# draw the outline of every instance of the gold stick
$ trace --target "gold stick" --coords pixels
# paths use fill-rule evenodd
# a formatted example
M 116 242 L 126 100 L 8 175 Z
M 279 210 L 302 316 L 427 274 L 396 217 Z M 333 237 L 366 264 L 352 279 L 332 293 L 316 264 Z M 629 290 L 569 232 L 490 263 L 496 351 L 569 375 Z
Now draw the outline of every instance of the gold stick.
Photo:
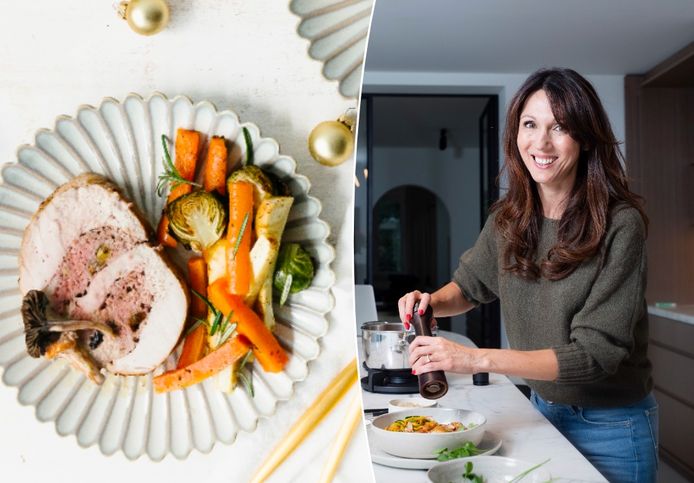
M 265 481 L 274 471 L 296 448 L 334 406 L 357 379 L 357 368 L 356 359 L 352 359 L 314 401 L 309 408 L 292 427 L 284 438 L 273 450 L 252 479 L 252 483 L 259 483 Z
M 319 480 L 320 483 L 331 483 L 340 464 L 353 433 L 357 426 L 362 420 L 362 409 L 359 391 L 356 392 L 349 406 L 347 415 L 342 424 L 330 452 L 327 463 L 324 467 Z

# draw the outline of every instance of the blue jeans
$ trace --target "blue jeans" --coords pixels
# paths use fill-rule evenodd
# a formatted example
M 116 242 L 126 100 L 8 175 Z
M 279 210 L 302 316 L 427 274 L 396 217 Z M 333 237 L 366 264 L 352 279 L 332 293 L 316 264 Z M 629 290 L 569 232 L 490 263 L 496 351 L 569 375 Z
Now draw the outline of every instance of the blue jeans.
M 652 394 L 640 401 L 631 405 L 615 408 L 588 408 L 547 402 L 533 392 L 530 397 L 533 404 L 611 483 L 646 482 L 655 483 L 658 463 L 658 405 Z

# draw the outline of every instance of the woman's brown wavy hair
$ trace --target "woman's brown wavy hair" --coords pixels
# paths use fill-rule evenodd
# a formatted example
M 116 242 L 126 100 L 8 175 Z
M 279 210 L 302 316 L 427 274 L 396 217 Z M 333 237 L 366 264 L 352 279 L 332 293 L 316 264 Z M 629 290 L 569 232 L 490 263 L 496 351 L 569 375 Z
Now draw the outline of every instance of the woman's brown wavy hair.
M 607 230 L 610 210 L 615 204 L 622 203 L 638 209 L 647 227 L 648 220 L 641 206 L 640 198 L 629 190 L 621 154 L 607 116 L 594 87 L 583 77 L 572 69 L 540 69 L 529 77 L 512 99 L 507 113 L 504 140 L 505 164 L 509 186 L 506 196 L 495 203 L 491 210 L 496 211 L 496 226 L 506 242 L 503 255 L 506 261 L 504 269 L 529 280 L 535 280 L 541 277 L 551 280 L 559 280 L 569 275 L 584 261 L 596 255 Z M 557 244 L 542 257 L 540 266 L 534 262 L 543 216 L 543 211 L 537 188 L 521 157 L 517 144 L 520 116 L 528 98 L 539 90 L 545 90 L 555 119 L 581 147 L 575 182 L 559 224 Z

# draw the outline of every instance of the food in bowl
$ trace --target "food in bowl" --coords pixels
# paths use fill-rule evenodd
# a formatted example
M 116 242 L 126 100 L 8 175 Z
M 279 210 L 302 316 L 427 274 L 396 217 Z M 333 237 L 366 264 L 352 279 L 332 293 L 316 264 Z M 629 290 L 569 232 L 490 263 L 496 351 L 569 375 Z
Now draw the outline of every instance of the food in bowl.
M 373 420 L 371 429 L 374 444 L 383 451 L 396 456 L 408 458 L 435 459 L 442 448 L 454 448 L 462 445 L 468 441 L 477 446 L 484 436 L 486 419 L 484 415 L 477 412 L 463 409 L 443 408 L 417 408 L 378 416 Z M 464 426 L 455 431 L 447 432 L 417 432 L 391 431 L 386 428 L 398 421 L 411 416 L 422 416 L 430 418 L 438 423 L 446 425 L 457 422 Z
M 461 429 L 468 429 L 460 421 L 455 421 L 445 424 L 439 423 L 432 418 L 424 416 L 418 416 L 408 416 L 402 419 L 397 420 L 388 426 L 386 430 L 395 432 L 424 433 L 445 433 L 457 431 Z

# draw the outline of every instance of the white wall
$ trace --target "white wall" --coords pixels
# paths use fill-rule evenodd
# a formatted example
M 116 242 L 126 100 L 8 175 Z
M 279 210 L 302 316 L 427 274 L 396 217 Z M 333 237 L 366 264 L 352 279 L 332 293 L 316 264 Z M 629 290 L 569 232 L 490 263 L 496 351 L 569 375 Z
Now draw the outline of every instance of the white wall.
M 389 190 L 402 185 L 414 185 L 428 189 L 438 196 L 444 204 L 450 217 L 450 235 L 449 270 L 454 270 L 461 251 L 473 245 L 478 235 L 480 223 L 479 216 L 479 149 L 465 148 L 457 152 L 450 148 L 444 151 L 432 148 L 416 148 L 374 147 L 373 181 L 373 196 L 374 204 Z M 439 274 L 439 283 L 447 283 L 450 279 L 450 273 Z

